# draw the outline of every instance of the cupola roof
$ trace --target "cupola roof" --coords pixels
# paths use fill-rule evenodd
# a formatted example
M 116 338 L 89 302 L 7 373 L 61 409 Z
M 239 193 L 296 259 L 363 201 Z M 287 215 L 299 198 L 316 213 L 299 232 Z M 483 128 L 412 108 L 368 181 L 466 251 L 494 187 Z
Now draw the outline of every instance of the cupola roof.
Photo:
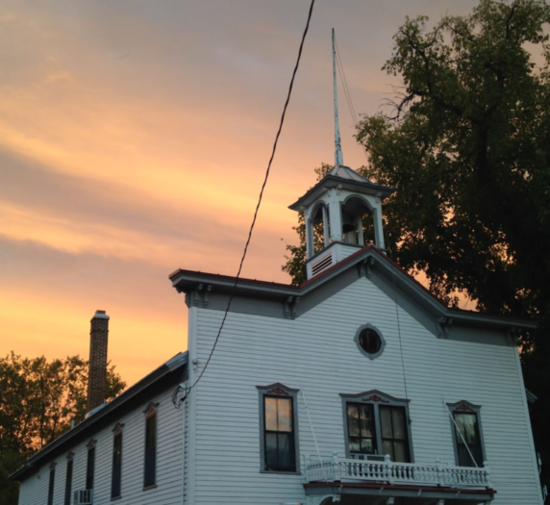
M 354 170 L 346 166 L 340 165 L 336 165 L 326 174 L 324 178 L 295 202 L 289 208 L 296 211 L 302 211 L 307 207 L 313 203 L 324 193 L 329 189 L 336 187 L 361 194 L 368 194 L 379 197 L 381 201 L 392 194 L 396 190 L 391 187 L 375 184 Z

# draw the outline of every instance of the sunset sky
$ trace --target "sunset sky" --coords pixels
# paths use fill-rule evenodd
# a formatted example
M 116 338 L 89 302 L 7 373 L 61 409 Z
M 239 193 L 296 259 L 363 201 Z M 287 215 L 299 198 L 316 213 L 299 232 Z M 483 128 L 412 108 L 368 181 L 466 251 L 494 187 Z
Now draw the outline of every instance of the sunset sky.
M 88 359 L 90 319 L 98 308 L 110 314 L 109 358 L 130 385 L 187 346 L 187 307 L 167 278 L 177 267 L 232 275 L 236 272 L 275 135 L 311 0 L 3 0 L 0 12 L 0 356 L 12 351 L 31 358 L 44 354 L 49 358 L 78 354 Z M 242 276 L 288 283 L 290 279 L 281 271 L 287 243 L 294 242 L 295 213 L 287 208 L 314 183 L 313 167 L 333 162 L 332 72 L 330 31 L 333 26 L 356 113 L 374 114 L 399 82 L 380 70 L 391 54 L 392 37 L 407 16 L 429 15 L 432 23 L 445 14 L 467 14 L 477 2 L 473 0 L 317 0 L 287 117 Z M 339 96 L 344 163 L 354 169 L 365 163 L 365 155 L 353 139 L 353 122 L 342 91 Z

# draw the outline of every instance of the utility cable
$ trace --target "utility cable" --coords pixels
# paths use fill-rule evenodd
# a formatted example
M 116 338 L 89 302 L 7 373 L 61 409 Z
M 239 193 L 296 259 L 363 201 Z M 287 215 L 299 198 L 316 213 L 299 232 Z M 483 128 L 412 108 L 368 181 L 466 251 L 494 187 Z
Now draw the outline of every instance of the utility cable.
M 347 81 L 341 56 L 340 55 L 338 45 L 335 37 L 336 58 L 338 70 L 340 75 L 340 79 L 342 83 L 344 92 L 352 120 L 354 125 L 357 130 L 358 124 L 357 117 L 347 82 Z M 368 163 L 368 157 L 366 149 L 363 150 L 365 157 Z
M 408 401 L 409 399 L 407 387 L 407 382 L 405 368 L 404 356 L 400 323 L 399 313 L 397 288 L 395 282 L 395 272 L 392 275 L 394 294 L 395 309 L 396 313 L 396 318 L 398 333 L 400 349 L 401 359 L 402 364 L 403 378 L 405 394 L 405 397 Z
M 337 64 L 344 91 L 352 119 L 353 123 L 357 128 L 357 118 L 349 90 L 345 74 L 341 57 L 339 51 L 338 44 L 335 38 L 335 43 L 337 58 Z
M 178 408 L 185 400 L 190 391 L 194 388 L 201 379 L 205 372 L 210 362 L 221 335 L 224 326 L 234 297 L 239 279 L 250 242 L 263 196 L 270 172 L 271 166 L 273 161 L 284 122 L 286 113 L 292 92 L 295 78 L 300 62 L 304 44 L 308 31 L 315 1 L 316 0 L 312 0 L 310 5 L 306 25 L 302 37 L 295 66 L 292 75 L 290 82 L 286 100 L 283 109 L 278 130 L 275 139 L 263 182 L 245 246 L 238 270 L 221 324 L 209 355 L 205 364 L 199 375 L 193 384 L 187 388 L 183 397 L 177 402 L 175 398 L 181 386 L 176 390 L 173 400 L 174 405 Z

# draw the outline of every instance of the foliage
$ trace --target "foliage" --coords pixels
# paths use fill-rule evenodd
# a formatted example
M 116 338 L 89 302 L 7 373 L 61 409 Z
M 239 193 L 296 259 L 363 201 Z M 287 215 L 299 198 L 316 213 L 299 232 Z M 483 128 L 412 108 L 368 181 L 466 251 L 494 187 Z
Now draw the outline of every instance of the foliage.
M 541 323 L 538 332 L 520 336 L 526 386 L 539 397 L 531 413 L 537 449 L 545 454 L 545 467 L 550 469 L 550 437 L 547 428 L 550 411 L 550 255 L 550 49 L 548 34 L 550 7 L 542 0 L 517 0 L 513 1 L 481 0 L 470 16 L 446 16 L 428 29 L 428 18 L 407 19 L 394 37 L 394 51 L 382 69 L 402 79 L 403 85 L 387 115 L 364 116 L 358 128 L 357 139 L 367 150 L 370 164 L 361 171 L 369 180 L 398 189 L 386 202 L 384 210 L 386 244 L 390 256 L 411 273 L 424 273 L 432 291 L 451 305 L 457 306 L 460 293 L 475 302 L 478 310 L 536 319 Z
M 0 360 L 0 504 L 17 503 L 17 487 L 12 483 L 7 483 L 7 476 L 21 466 L 28 457 L 69 429 L 72 421 L 78 423 L 83 420 L 86 413 L 86 403 L 88 372 L 88 362 L 77 356 L 68 357 L 64 360 L 56 359 L 49 362 L 44 356 L 33 359 L 23 358 L 13 353 Z M 127 386 L 115 371 L 113 366 L 109 366 L 107 374 L 107 400 L 112 399 Z
M 366 146 L 370 161 L 365 176 L 398 189 L 385 208 L 387 243 L 391 256 L 408 270 L 424 272 L 432 290 L 452 303 L 457 303 L 456 292 L 464 293 L 477 303 L 477 310 L 538 319 L 542 324 L 537 334 L 522 334 L 522 357 L 527 387 L 540 397 L 531 415 L 538 449 L 546 453 L 546 466 L 550 465 L 550 440 L 547 429 L 550 400 L 550 377 L 547 365 L 550 352 L 548 341 L 550 321 L 550 213 L 548 204 L 550 193 L 550 47 L 544 31 L 550 21 L 550 7 L 541 0 L 519 0 L 509 3 L 492 0 L 482 0 L 470 16 L 464 17 L 445 16 L 430 30 L 426 29 L 427 17 L 408 19 L 394 37 L 395 45 L 391 59 L 383 66 L 388 73 L 401 76 L 405 87 L 394 106 L 394 117 L 378 115 L 363 118 L 356 138 Z M 542 58 L 542 65 L 536 65 L 534 57 Z
M 546 64 L 550 61 L 550 54 L 543 28 L 550 19 L 549 8 L 540 0 L 518 0 L 510 5 L 490 0 L 483 0 L 470 17 L 445 17 L 430 31 L 425 31 L 426 17 L 408 20 L 395 37 L 394 53 L 384 67 L 389 73 L 402 75 L 405 89 L 392 118 L 377 115 L 363 118 L 357 137 L 367 148 L 370 164 L 366 171 L 368 177 L 380 183 L 396 187 L 397 191 L 385 209 L 391 255 L 405 268 L 424 271 L 434 292 L 449 298 L 458 291 L 466 292 L 477 304 L 477 309 L 523 316 L 539 316 L 548 309 L 549 259 L 546 253 L 550 244 L 548 201 L 550 186 L 550 124 L 548 112 L 550 92 L 548 68 L 536 68 L 527 46 L 541 50 Z

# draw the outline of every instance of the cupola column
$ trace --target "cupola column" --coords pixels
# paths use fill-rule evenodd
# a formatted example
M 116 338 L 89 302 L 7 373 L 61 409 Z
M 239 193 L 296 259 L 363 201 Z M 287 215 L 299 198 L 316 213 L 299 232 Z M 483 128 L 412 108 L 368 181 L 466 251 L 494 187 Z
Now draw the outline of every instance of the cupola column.
M 338 197 L 339 189 L 335 188 L 330 190 L 329 195 L 329 203 L 330 231 L 330 239 L 331 243 L 338 242 L 342 242 L 342 226 L 341 203 Z
M 375 243 L 378 248 L 384 250 L 385 248 L 382 219 L 382 210 L 380 201 L 378 197 L 376 199 L 376 203 L 373 209 L 373 218 L 375 237 Z

